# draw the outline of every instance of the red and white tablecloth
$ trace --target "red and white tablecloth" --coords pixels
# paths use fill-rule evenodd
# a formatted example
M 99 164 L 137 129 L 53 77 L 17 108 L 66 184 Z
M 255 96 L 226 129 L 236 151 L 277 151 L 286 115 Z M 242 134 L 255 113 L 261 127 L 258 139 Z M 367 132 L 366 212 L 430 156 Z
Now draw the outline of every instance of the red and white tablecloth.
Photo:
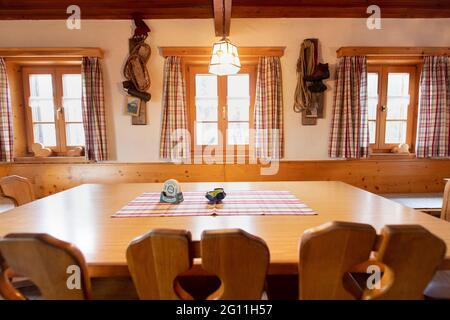
M 205 192 L 191 191 L 183 192 L 184 201 L 178 204 L 160 203 L 160 192 L 147 192 L 142 194 L 117 212 L 111 217 L 141 217 L 164 216 L 203 216 L 216 215 L 220 216 L 233 215 L 316 215 L 314 211 L 288 191 L 253 191 L 233 191 L 227 192 L 226 198 L 221 203 L 215 204 L 211 204 L 205 197 Z

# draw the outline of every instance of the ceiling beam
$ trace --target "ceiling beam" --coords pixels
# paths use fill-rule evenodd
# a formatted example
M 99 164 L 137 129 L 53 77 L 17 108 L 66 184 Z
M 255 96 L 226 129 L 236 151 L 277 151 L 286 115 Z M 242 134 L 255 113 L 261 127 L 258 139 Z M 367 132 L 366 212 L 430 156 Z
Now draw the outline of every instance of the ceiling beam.
M 231 10 L 232 4 L 232 0 L 213 0 L 214 23 L 216 36 L 226 37 L 229 36 L 230 30 Z
M 0 0 L 0 20 L 26 20 L 67 19 L 69 15 L 66 12 L 67 7 L 75 3 L 81 8 L 81 19 L 131 19 L 134 13 L 140 13 L 144 19 L 207 19 L 223 16 L 214 14 L 216 3 L 222 7 L 222 1 L 218 0 L 98 0 L 60 0 L 56 1 L 46 0 Z M 326 17 L 347 18 L 366 18 L 371 14 L 367 14 L 367 6 L 371 3 L 376 3 L 381 9 L 381 18 L 450 18 L 450 0 L 379 0 L 373 1 L 361 0 L 233 0 L 231 13 L 231 0 L 227 0 L 229 4 L 228 17 L 232 14 L 233 18 L 322 18 Z

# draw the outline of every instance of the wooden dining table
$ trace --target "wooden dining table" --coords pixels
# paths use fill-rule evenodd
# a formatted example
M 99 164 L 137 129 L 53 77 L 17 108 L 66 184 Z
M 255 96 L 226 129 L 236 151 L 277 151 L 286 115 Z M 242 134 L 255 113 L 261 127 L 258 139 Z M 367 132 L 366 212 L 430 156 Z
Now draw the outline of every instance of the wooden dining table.
M 207 191 L 217 187 L 222 187 L 227 191 L 252 190 L 288 190 L 315 211 L 318 215 L 267 215 L 213 216 L 145 217 L 112 218 L 112 215 L 133 199 L 145 192 L 158 192 L 162 190 L 163 183 L 89 184 L 85 184 L 44 198 L 0 214 L 0 237 L 12 233 L 47 233 L 62 240 L 72 243 L 82 251 L 92 277 L 129 276 L 125 253 L 131 240 L 156 228 L 184 229 L 191 231 L 193 240 L 199 240 L 203 230 L 231 228 L 240 228 L 265 240 L 270 250 L 270 261 L 269 274 L 296 274 L 299 256 L 298 250 L 299 242 L 304 231 L 331 221 L 346 221 L 370 224 L 379 231 L 386 224 L 419 224 L 444 240 L 447 246 L 446 258 L 440 269 L 450 269 L 450 223 L 407 207 L 377 195 L 339 181 L 308 181 L 288 182 L 275 182 L 181 183 L 182 191 Z

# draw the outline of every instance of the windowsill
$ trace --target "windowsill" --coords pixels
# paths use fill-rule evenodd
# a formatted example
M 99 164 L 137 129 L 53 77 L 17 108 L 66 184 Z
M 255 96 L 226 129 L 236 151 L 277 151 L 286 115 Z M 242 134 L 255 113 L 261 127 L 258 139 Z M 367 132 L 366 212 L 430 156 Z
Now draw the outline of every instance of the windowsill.
M 86 159 L 84 156 L 74 157 L 54 156 L 56 157 L 35 157 L 31 156 L 29 157 L 15 157 L 14 159 L 14 163 L 31 163 L 35 164 L 36 163 L 92 163 L 92 161 Z
M 368 158 L 371 159 L 388 159 L 386 158 L 393 159 L 416 159 L 416 157 L 415 153 L 407 153 L 409 154 L 401 153 L 371 153 Z

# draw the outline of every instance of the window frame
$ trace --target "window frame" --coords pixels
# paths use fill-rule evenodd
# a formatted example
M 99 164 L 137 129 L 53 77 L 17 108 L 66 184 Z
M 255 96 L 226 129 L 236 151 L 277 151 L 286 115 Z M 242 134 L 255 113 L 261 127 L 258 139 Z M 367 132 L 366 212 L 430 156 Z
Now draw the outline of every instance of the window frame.
M 409 144 L 411 153 L 414 153 L 416 141 L 416 134 L 418 107 L 419 87 L 421 64 L 416 62 L 411 62 L 407 60 L 399 62 L 377 60 L 372 62 L 369 58 L 368 63 L 368 73 L 378 73 L 378 97 L 376 123 L 376 134 L 375 143 L 369 145 L 372 154 L 392 154 L 390 150 L 399 144 L 389 144 L 385 143 L 386 120 L 387 112 L 383 111 L 382 107 L 387 105 L 387 99 L 388 73 L 393 73 L 408 72 L 410 75 L 410 84 L 409 88 L 410 102 L 408 110 L 406 136 L 405 143 Z
M 218 131 L 222 133 L 219 137 L 218 146 L 215 150 L 220 150 L 220 146 L 223 146 L 222 155 L 214 155 L 218 158 L 224 161 L 233 161 L 242 162 L 249 159 L 251 150 L 253 144 L 251 130 L 254 126 L 254 108 L 256 92 L 256 84 L 257 62 L 252 62 L 242 63 L 239 73 L 244 73 L 249 74 L 249 93 L 250 97 L 249 114 L 249 144 L 245 145 L 228 145 L 226 130 L 228 122 L 227 93 L 228 95 L 227 80 L 227 76 L 218 76 L 218 85 L 217 89 L 218 99 Z M 195 91 L 195 76 L 198 74 L 208 74 L 208 63 L 204 62 L 195 62 L 193 63 L 186 63 L 184 68 L 186 75 L 186 87 L 188 118 L 188 128 L 191 138 L 191 154 L 192 158 L 200 156 L 199 152 L 203 155 L 204 150 L 209 145 L 196 146 L 195 126 L 196 116 Z M 234 148 L 233 158 L 226 154 L 230 147 Z M 238 151 L 245 149 L 245 157 L 238 157 Z
M 73 65 L 55 65 L 27 65 L 22 67 L 22 73 L 25 119 L 25 126 L 27 138 L 27 151 L 32 154 L 32 146 L 35 142 L 34 137 L 32 110 L 29 104 L 30 90 L 29 76 L 32 74 L 51 74 L 52 76 L 54 111 L 55 134 L 56 142 L 56 146 L 45 146 L 51 149 L 58 156 L 66 156 L 69 151 L 79 147 L 85 148 L 85 145 L 75 146 L 68 146 L 66 139 L 66 125 L 69 123 L 76 123 L 74 122 L 66 122 L 63 104 L 63 85 L 62 76 L 65 74 L 81 74 L 81 64 Z

